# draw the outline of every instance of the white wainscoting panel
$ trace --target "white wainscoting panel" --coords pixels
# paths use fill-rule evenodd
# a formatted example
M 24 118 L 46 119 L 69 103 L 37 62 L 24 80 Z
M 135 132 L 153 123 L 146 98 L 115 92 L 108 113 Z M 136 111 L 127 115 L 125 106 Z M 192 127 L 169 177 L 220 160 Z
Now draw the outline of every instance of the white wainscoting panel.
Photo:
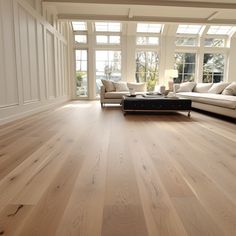
M 41 16 L 42 5 L 40 0 L 0 0 L 0 93 L 0 124 L 40 111 L 58 103 L 69 100 L 68 85 L 69 81 L 68 58 L 68 47 L 67 43 L 69 35 L 64 33 L 65 30 L 61 33 Z M 65 22 L 64 27 L 68 27 Z
M 12 7 L 12 1 L 1 1 L 0 2 L 0 81 L 0 107 L 7 107 L 16 105 L 19 103 L 18 96 L 18 88 L 16 74 L 16 70 L 15 47 L 14 41 L 13 20 L 13 12 L 11 11 Z

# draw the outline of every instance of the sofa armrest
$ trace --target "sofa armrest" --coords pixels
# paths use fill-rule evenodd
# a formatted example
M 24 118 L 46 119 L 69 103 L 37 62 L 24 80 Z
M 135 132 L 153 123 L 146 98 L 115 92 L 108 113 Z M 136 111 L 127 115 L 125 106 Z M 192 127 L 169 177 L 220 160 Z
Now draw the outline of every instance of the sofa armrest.
M 106 93 L 105 88 L 105 86 L 102 85 L 100 88 L 100 100 L 102 103 L 105 97 L 105 91 Z
M 178 92 L 176 91 L 180 88 L 180 84 L 174 84 L 173 87 L 173 92 Z

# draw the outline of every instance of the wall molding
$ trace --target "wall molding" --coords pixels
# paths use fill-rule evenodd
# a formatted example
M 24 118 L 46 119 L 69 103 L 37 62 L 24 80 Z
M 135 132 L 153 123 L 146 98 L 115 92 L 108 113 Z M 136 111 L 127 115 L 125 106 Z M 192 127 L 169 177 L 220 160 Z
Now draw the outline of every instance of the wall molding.
M 29 3 L 23 0 L 0 0 L 0 13 L 4 13 L 0 20 L 0 48 L 7 48 L 6 52 L 0 54 L 0 67 L 1 71 L 0 82 L 0 91 L 2 95 L 0 98 L 0 124 L 6 123 L 48 108 L 54 104 L 64 102 L 69 100 L 69 94 L 67 87 L 69 81 L 68 58 L 67 54 L 69 50 L 67 42 L 69 35 L 67 28 L 67 23 L 55 21 L 55 27 L 50 24 Z
M 69 101 L 70 100 L 69 97 L 65 97 L 52 103 L 46 104 L 43 106 L 37 107 L 23 112 L 11 115 L 4 118 L 0 119 L 0 125 L 3 125 L 13 121 L 15 121 L 22 118 L 44 111 L 60 105 Z

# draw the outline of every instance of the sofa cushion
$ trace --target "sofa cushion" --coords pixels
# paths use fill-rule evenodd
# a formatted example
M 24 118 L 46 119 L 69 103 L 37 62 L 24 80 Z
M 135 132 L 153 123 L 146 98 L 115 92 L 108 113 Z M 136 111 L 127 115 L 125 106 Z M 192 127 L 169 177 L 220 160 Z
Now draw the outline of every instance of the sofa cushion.
M 125 95 L 129 95 L 129 92 L 125 91 L 121 92 L 115 92 L 117 91 L 113 92 L 106 92 L 104 96 L 106 99 L 120 99 Z
M 233 82 L 227 86 L 223 91 L 222 93 L 223 95 L 227 95 L 236 96 L 236 82 Z
M 114 85 L 113 81 L 102 79 L 101 78 L 102 83 L 104 86 L 106 91 L 109 92 L 117 90 L 116 89 Z
M 193 90 L 193 92 L 203 93 L 207 93 L 210 88 L 211 88 L 213 84 L 211 83 L 197 83 Z
M 185 83 L 181 83 L 179 88 L 178 88 L 176 92 L 191 92 L 196 84 L 195 82 L 183 82 Z
M 144 83 L 138 83 L 132 82 L 128 82 L 127 85 L 128 89 L 131 89 L 135 91 L 136 92 L 145 92 L 146 88 L 146 84 Z
M 209 88 L 208 93 L 218 94 L 222 93 L 222 92 L 229 84 L 230 83 L 221 82 L 219 83 L 214 83 L 210 89 Z
M 114 82 L 114 84 L 116 92 L 129 91 L 128 86 L 127 88 L 127 83 L 125 82 Z
M 196 102 L 213 105 L 226 108 L 235 109 L 236 109 L 236 96 L 231 96 L 219 94 L 202 93 L 190 92 L 181 92 L 183 93 L 178 93 L 177 95 L 182 97 L 189 98 L 194 102 Z

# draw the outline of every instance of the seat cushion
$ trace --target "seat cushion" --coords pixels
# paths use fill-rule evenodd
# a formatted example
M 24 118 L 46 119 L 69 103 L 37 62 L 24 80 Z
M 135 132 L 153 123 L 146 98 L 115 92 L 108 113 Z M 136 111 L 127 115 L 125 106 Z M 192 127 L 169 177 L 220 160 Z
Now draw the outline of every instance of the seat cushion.
M 184 92 L 180 93 L 177 93 L 177 95 L 182 97 L 189 98 L 194 102 L 196 102 L 213 105 L 226 108 L 232 109 L 236 109 L 236 96 L 231 96 L 219 94 L 202 93 L 190 92 Z
M 125 91 L 127 92 L 123 91 L 125 92 L 106 92 L 104 96 L 105 98 L 110 99 L 120 99 L 123 97 L 121 96 L 128 95 L 129 95 L 129 92 Z
M 195 86 L 197 84 L 194 82 L 184 82 L 183 84 L 182 82 L 176 92 L 191 92 Z
M 219 94 L 221 94 L 224 89 L 230 84 L 225 82 L 221 82 L 219 83 L 214 83 L 208 91 L 208 93 Z
M 116 90 L 114 85 L 113 81 L 102 79 L 101 80 L 101 81 L 104 86 L 106 91 L 108 92 L 115 91 Z
M 197 83 L 193 90 L 193 92 L 203 93 L 207 93 L 210 88 L 212 87 L 213 83 Z
M 130 91 L 129 90 L 127 86 L 127 83 L 125 82 L 114 82 L 114 84 L 116 92 Z
M 223 95 L 227 95 L 236 96 L 236 82 L 233 82 L 225 88 L 222 93 Z

